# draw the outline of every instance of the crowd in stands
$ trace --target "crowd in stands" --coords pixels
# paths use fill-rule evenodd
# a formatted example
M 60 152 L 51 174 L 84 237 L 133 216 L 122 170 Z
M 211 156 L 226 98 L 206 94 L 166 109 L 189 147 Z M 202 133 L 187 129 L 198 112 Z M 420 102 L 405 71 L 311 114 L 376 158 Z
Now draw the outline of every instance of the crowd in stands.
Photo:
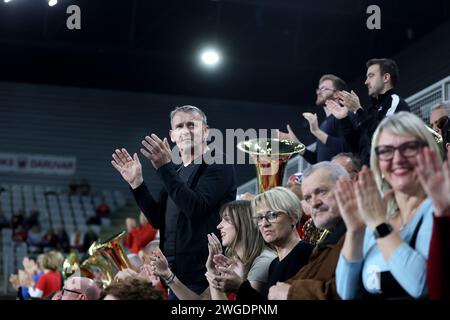
M 229 201 L 235 192 L 232 168 L 218 165 L 192 165 L 196 147 L 204 147 L 208 130 L 205 113 L 193 106 L 178 107 L 171 114 L 171 138 L 180 148 L 184 164 L 177 169 L 172 162 L 167 139 L 160 139 L 155 134 L 145 137 L 141 151 L 152 163 L 164 185 L 159 199 L 153 199 L 144 182 L 141 163 L 136 153 L 131 156 L 126 149 L 115 149 L 112 164 L 129 185 L 141 211 L 138 225 L 134 216 L 124 220 L 127 233 L 124 244 L 129 266 L 120 270 L 109 283 L 77 273 L 66 278 L 62 273 L 63 257 L 61 253 L 68 249 L 87 249 L 78 232 L 69 237 L 60 230 L 45 237 L 45 245 L 52 244 L 51 250 L 42 252 L 36 260 L 25 258 L 22 269 L 10 277 L 10 281 L 21 297 L 61 300 L 188 299 L 236 300 L 240 301 L 369 299 L 374 300 L 419 299 L 450 299 L 450 229 L 450 105 L 443 103 L 431 109 L 429 128 L 394 91 L 399 77 L 396 63 L 389 59 L 372 59 L 367 62 L 367 77 L 365 83 L 372 101 L 371 106 L 363 107 L 356 93 L 350 90 L 343 80 L 333 75 L 320 77 L 316 104 L 326 112 L 326 119 L 319 126 L 316 114 L 303 113 L 317 142 L 316 152 L 306 151 L 301 154 L 311 164 L 303 172 L 292 175 L 285 187 L 276 187 L 256 195 L 246 194 L 236 200 Z M 11 220 L 14 241 L 28 241 L 31 246 L 37 246 L 39 229 L 35 211 L 27 217 L 21 210 Z M 90 190 L 85 181 L 79 185 L 71 183 L 70 192 L 84 194 Z M 288 133 L 279 132 L 279 138 L 299 141 L 288 124 Z M 96 209 L 100 216 L 108 216 L 110 211 L 106 203 Z M 193 146 L 195 134 L 201 137 L 199 146 Z M 98 240 L 92 233 L 88 242 Z

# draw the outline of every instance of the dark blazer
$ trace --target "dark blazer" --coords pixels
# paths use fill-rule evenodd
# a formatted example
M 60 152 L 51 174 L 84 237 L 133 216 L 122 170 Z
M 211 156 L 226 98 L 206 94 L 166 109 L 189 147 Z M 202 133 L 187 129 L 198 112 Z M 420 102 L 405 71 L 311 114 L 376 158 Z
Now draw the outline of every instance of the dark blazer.
M 179 209 L 175 243 L 175 260 L 170 268 L 184 284 L 197 284 L 207 282 L 204 274 L 206 270 L 205 264 L 208 256 L 207 233 L 218 233 L 216 228 L 220 221 L 219 210 L 223 204 L 235 200 L 236 196 L 236 187 L 235 174 L 233 165 L 223 164 L 207 164 L 203 160 L 201 164 L 196 164 L 186 184 L 178 175 L 176 166 L 171 162 L 159 168 L 156 172 L 164 186 L 156 201 L 151 195 L 144 183 L 132 192 L 139 207 L 152 225 L 160 230 L 160 247 L 164 254 L 165 222 L 166 205 L 169 196 Z
M 359 109 L 356 114 L 356 121 L 349 117 L 339 120 L 339 124 L 341 128 L 343 136 L 350 147 L 352 152 L 358 156 L 362 163 L 370 166 L 370 153 L 372 138 L 375 131 L 380 123 L 386 116 L 387 112 L 391 106 L 392 102 L 392 95 L 396 92 L 392 89 L 372 100 L 372 106 L 366 110 Z M 410 111 L 409 105 L 401 97 L 394 113 L 402 111 Z

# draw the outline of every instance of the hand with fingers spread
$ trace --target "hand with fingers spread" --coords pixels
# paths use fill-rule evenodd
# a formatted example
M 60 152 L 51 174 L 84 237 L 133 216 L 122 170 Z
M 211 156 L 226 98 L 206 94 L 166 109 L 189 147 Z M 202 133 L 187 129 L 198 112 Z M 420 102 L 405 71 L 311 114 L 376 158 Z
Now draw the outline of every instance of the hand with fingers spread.
M 373 173 L 367 166 L 364 166 L 359 175 L 358 180 L 355 184 L 355 193 L 358 206 L 358 210 L 364 222 L 369 228 L 373 230 L 380 224 L 386 222 L 386 205 L 387 197 L 383 199 L 377 187 Z
M 21 285 L 18 274 L 11 274 L 9 278 L 10 283 L 12 287 L 16 290 L 18 290 Z
M 317 115 L 312 113 L 306 112 L 302 114 L 304 118 L 308 121 L 310 128 L 311 133 L 314 134 L 319 130 Z
M 325 102 L 325 106 L 328 111 L 337 119 L 343 119 L 347 117 L 348 116 L 348 112 L 349 110 L 345 107 L 343 107 L 333 100 L 328 100 Z
M 172 273 L 169 267 L 168 262 L 166 258 L 159 248 L 155 248 L 157 249 L 153 250 L 152 255 L 149 257 L 150 261 L 151 269 L 157 276 L 161 276 L 162 278 L 167 279 L 172 275 Z
M 160 284 L 159 278 L 155 273 L 153 270 L 151 265 L 149 264 L 145 264 L 140 267 L 140 270 L 138 274 L 138 277 L 146 280 L 152 283 L 153 286 L 156 286 Z
M 142 171 L 142 167 L 139 159 L 136 153 L 133 156 L 133 158 L 130 156 L 126 149 L 122 148 L 121 150 L 117 149 L 115 151 L 112 155 L 113 159 L 111 163 L 116 170 L 120 173 L 125 181 L 130 185 L 132 189 L 135 189 L 141 185 L 143 181 Z
M 206 268 L 209 273 L 216 273 L 215 265 L 214 260 L 214 256 L 221 254 L 222 254 L 222 246 L 219 239 L 218 240 L 217 236 L 213 233 L 207 235 L 208 241 L 208 249 L 209 253 L 208 258 L 206 264 Z
M 416 172 L 423 188 L 428 196 L 432 199 L 434 210 L 434 215 L 437 217 L 441 217 L 446 215 L 450 215 L 450 162 L 449 164 L 450 151 L 447 152 L 448 156 L 446 161 L 441 165 L 438 154 L 434 151 L 427 147 L 422 149 L 416 157 L 417 161 Z
M 278 139 L 283 140 L 288 140 L 296 142 L 300 142 L 299 141 L 295 134 L 291 128 L 289 124 L 287 126 L 287 131 L 289 132 L 283 132 L 277 129 Z
M 337 187 L 335 192 L 335 196 L 338 204 L 341 216 L 346 226 L 348 232 L 364 232 L 365 224 L 358 211 L 358 206 L 354 189 L 353 182 L 348 179 L 340 178 L 337 182 Z
M 114 276 L 114 282 L 118 282 L 126 280 L 130 278 L 136 278 L 138 277 L 138 273 L 132 269 L 126 268 L 127 269 L 121 270 Z
M 358 109 L 362 109 L 358 95 L 352 90 L 351 93 L 348 92 L 344 90 L 338 92 L 338 97 L 339 99 L 346 108 L 352 112 L 356 112 Z
M 155 134 L 151 134 L 150 136 L 146 136 L 142 142 L 143 148 L 140 149 L 141 153 L 148 159 L 150 160 L 155 169 L 158 169 L 164 165 L 172 161 L 172 159 L 170 147 L 166 137 L 162 140 Z

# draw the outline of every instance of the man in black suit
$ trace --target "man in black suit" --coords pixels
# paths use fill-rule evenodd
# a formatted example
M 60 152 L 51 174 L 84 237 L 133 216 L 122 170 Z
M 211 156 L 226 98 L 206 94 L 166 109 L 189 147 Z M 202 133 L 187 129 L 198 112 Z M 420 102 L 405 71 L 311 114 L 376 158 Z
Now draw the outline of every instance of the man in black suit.
M 170 148 L 166 137 L 162 140 L 154 134 L 145 137 L 142 143 L 141 153 L 150 160 L 164 186 L 157 200 L 152 197 L 143 180 L 141 164 L 136 153 L 131 157 L 125 149 L 116 149 L 113 158 L 112 164 L 129 184 L 138 205 L 153 227 L 160 229 L 160 246 L 169 263 L 171 269 L 188 288 L 199 294 L 207 287 L 208 283 L 204 275 L 206 271 L 205 265 L 208 254 L 207 233 L 217 232 L 216 227 L 220 221 L 219 210 L 224 203 L 234 200 L 236 196 L 236 186 L 234 169 L 232 165 L 218 163 L 205 160 L 210 152 L 206 143 L 209 131 L 206 116 L 199 108 L 192 106 L 181 106 L 171 112 L 171 128 L 169 132 L 171 141 L 175 143 L 179 149 L 182 162 L 182 166 L 176 166 L 173 162 Z M 221 158 L 216 154 L 213 159 Z M 221 163 L 226 163 L 224 157 Z M 172 294 L 168 297 L 174 299 Z

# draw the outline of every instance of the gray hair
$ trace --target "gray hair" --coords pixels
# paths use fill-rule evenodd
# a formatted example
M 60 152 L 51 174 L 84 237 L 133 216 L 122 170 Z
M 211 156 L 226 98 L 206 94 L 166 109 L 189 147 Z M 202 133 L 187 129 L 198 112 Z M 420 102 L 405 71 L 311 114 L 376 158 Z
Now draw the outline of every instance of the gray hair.
M 294 219 L 295 223 L 299 222 L 302 215 L 302 211 L 301 204 L 297 196 L 293 192 L 286 188 L 282 187 L 275 187 L 263 193 L 256 195 L 252 202 L 252 208 L 256 213 L 256 208 L 262 205 L 266 205 L 271 210 L 285 212 Z
M 197 107 L 190 105 L 182 105 L 184 106 L 179 106 L 172 110 L 170 114 L 170 118 L 171 124 L 175 114 L 179 112 L 191 113 L 195 113 L 199 114 L 202 118 L 202 121 L 204 125 L 207 125 L 207 118 L 205 114 L 202 110 Z
M 446 100 L 448 101 L 443 101 L 432 106 L 430 110 L 430 113 L 435 110 L 437 109 L 444 108 L 450 115 L 450 100 Z
M 314 173 L 315 172 L 321 169 L 324 169 L 330 173 L 331 177 L 333 180 L 333 182 L 337 182 L 337 180 L 341 177 L 348 178 L 349 180 L 350 176 L 349 174 L 341 165 L 335 164 L 329 161 L 323 161 L 308 167 L 303 173 L 303 180 Z

